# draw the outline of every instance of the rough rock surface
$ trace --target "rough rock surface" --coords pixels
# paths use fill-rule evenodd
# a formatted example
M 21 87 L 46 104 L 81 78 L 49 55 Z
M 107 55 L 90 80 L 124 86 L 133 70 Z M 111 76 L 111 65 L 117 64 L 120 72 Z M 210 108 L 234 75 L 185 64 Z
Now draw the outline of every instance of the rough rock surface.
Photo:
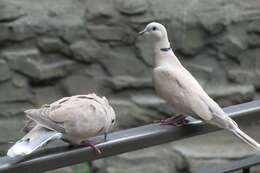
M 93 92 L 107 96 L 111 101 L 116 110 L 118 117 L 118 128 L 127 128 L 143 124 L 172 115 L 176 111 L 155 95 L 151 78 L 152 66 L 154 62 L 150 42 L 147 38 L 137 38 L 137 34 L 148 22 L 157 21 L 166 25 L 173 50 L 183 63 L 192 73 L 211 96 L 223 106 L 246 102 L 260 97 L 260 8 L 258 0 L 232 0 L 228 1 L 224 0 L 207 1 L 202 0 L 96 0 L 0 0 L 0 105 L 1 131 L 10 131 L 8 135 L 0 133 L 1 140 L 16 139 L 20 136 L 17 123 L 23 123 L 19 120 L 25 109 L 39 106 L 45 103 L 49 103 L 63 96 Z M 134 159 L 138 159 L 141 163 L 147 159 L 149 163 L 148 167 L 152 169 L 169 171 L 171 169 L 181 173 L 185 170 L 195 170 L 195 168 L 208 163 L 214 164 L 229 161 L 224 144 L 219 143 L 220 148 L 219 153 L 224 153 L 226 156 L 212 157 L 212 148 L 205 148 L 200 154 L 208 153 L 207 160 L 191 156 L 195 150 L 191 149 L 184 153 L 180 148 L 182 155 L 186 158 L 191 157 L 191 162 L 187 159 L 182 161 L 187 168 L 179 170 L 175 166 L 180 164 L 178 159 L 164 151 L 164 157 L 171 157 L 174 161 L 161 164 L 162 156 L 156 156 L 161 149 L 154 151 L 147 149 L 147 154 L 143 159 L 139 153 L 135 158 L 132 154 L 111 158 L 112 162 L 119 160 L 123 167 L 113 164 L 109 165 L 110 161 L 102 161 L 94 166 L 101 172 L 121 172 L 126 167 L 137 163 Z M 134 171 L 142 173 L 146 170 L 139 163 Z M 204 141 L 210 146 L 213 138 Z M 233 155 L 234 159 L 242 157 L 244 155 Z M 229 148 L 233 153 L 236 149 Z M 169 149 L 175 154 L 175 150 Z M 10 130 L 11 125 L 14 129 Z
M 1 73 L 0 78 L 0 82 L 3 81 L 5 81 L 9 79 L 11 75 L 11 73 L 9 69 L 9 67 L 6 61 L 2 59 L 0 59 L 0 75 Z
M 98 169 L 98 173 L 119 173 L 117 172 L 126 173 L 130 172 L 143 173 L 156 173 L 160 172 L 169 173 L 176 172 L 185 173 L 189 173 L 189 165 L 185 157 L 181 153 L 177 152 L 174 148 L 169 145 L 164 145 L 160 146 L 154 147 L 123 154 L 118 156 L 114 156 L 108 159 L 106 159 L 95 161 L 93 165 Z M 99 169 L 100 167 L 104 167 L 103 169 Z M 170 163 L 171 160 L 175 161 Z

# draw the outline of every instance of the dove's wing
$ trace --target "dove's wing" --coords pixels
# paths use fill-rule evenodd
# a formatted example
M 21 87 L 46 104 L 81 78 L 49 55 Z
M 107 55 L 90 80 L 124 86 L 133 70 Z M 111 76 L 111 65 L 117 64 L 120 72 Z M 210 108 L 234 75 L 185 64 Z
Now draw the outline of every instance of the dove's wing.
M 82 140 L 108 131 L 115 120 L 115 114 L 112 108 L 108 102 L 105 98 L 101 98 L 92 93 L 87 95 L 77 95 L 69 97 L 63 98 L 49 105 L 46 105 L 39 109 L 33 109 L 25 111 L 28 117 L 44 127 L 54 130 L 63 134 L 65 138 L 77 143 Z
M 57 109 L 60 107 L 58 106 L 47 106 L 37 109 L 30 109 L 25 111 L 27 117 L 31 119 L 37 123 L 38 124 L 49 129 L 54 130 L 56 131 L 64 134 L 66 132 L 64 128 L 62 123 L 56 122 L 51 119 L 50 118 L 49 116 L 52 111 Z
M 66 131 L 66 137 L 72 141 L 77 143 L 83 140 L 96 135 L 106 132 L 110 129 L 112 122 L 112 116 L 110 109 L 113 109 L 109 105 L 106 99 L 101 98 L 94 95 L 78 95 L 70 97 L 68 100 L 62 102 L 60 107 L 57 109 L 52 111 L 49 115 L 49 119 L 58 123 L 62 123 Z
M 221 118 L 226 115 L 221 108 L 209 97 L 200 85 L 196 80 L 187 70 L 182 67 L 180 68 L 172 69 L 168 67 L 162 67 L 164 66 L 155 68 L 154 75 L 155 85 L 159 85 L 157 90 L 159 90 L 159 94 L 170 103 L 172 103 L 177 109 L 179 108 L 181 112 L 193 115 L 198 115 L 202 119 L 208 121 L 212 120 L 214 116 L 218 116 Z

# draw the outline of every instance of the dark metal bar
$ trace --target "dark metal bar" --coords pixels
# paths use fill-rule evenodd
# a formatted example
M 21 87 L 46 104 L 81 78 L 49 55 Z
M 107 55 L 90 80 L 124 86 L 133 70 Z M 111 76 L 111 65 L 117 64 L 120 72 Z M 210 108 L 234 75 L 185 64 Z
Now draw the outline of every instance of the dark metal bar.
M 254 156 L 240 160 L 234 161 L 231 163 L 226 164 L 222 164 L 213 168 L 199 172 L 200 173 L 228 173 L 240 170 L 242 169 L 243 171 L 243 173 L 250 173 L 250 167 L 260 164 L 260 155 L 256 155 L 258 156 Z
M 199 135 L 219 130 L 218 128 L 204 124 L 199 121 L 192 121 L 190 125 L 180 127 L 166 126 L 162 126 L 158 124 L 152 124 L 130 129 L 115 132 L 108 134 L 108 141 L 97 145 L 103 153 L 100 155 L 96 155 L 90 147 L 78 147 L 70 148 L 66 146 L 55 147 L 38 151 L 31 155 L 24 158 L 19 158 L 18 161 L 8 158 L 0 158 L 0 168 L 1 166 L 1 159 L 14 162 L 20 162 L 0 169 L 0 173 L 13 173 L 17 172 L 22 173 L 36 173 L 55 169 L 83 162 L 90 161 L 110 156 L 135 150 L 165 143 Z M 232 106 L 224 109 L 226 113 L 236 120 L 240 124 L 247 124 L 253 121 L 256 121 L 260 119 L 260 101 L 254 101 L 248 103 Z M 95 138 L 103 138 L 101 135 Z

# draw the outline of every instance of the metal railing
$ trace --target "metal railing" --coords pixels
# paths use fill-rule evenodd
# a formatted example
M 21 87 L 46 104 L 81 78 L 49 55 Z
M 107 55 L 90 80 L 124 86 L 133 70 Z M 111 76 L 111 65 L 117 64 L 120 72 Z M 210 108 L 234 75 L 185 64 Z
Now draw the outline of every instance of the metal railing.
M 136 150 L 173 141 L 195 136 L 219 130 L 218 128 L 203 123 L 192 119 L 189 125 L 180 127 L 168 126 L 162 126 L 158 124 L 151 124 L 135 128 L 109 133 L 107 141 L 99 144 L 97 146 L 102 152 L 102 154 L 98 155 L 89 147 L 82 146 L 74 147 L 69 147 L 66 145 L 43 149 L 25 157 L 14 158 L 4 157 L 0 158 L 0 173 L 37 173 L 55 169 L 80 163 L 90 161 Z M 248 125 L 250 122 L 260 120 L 260 100 L 228 107 L 224 109 L 227 114 L 237 121 L 239 125 Z M 201 172 L 202 173 L 224 173 L 242 169 L 244 173 L 248 173 L 250 171 L 250 167 L 260 163 L 260 156 L 255 156 L 255 157 L 244 159 L 245 160 L 235 161 L 226 165 L 220 165 L 213 169 Z M 98 140 L 103 138 L 103 136 L 98 136 L 93 140 Z

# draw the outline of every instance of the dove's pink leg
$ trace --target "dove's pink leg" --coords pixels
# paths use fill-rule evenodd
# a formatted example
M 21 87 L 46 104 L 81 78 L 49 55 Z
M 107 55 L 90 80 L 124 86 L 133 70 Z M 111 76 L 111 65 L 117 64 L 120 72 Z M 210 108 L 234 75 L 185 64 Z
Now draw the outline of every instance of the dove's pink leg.
M 106 142 L 107 140 L 107 133 L 104 134 L 104 139 L 103 140 L 93 141 L 87 140 L 82 142 L 82 144 L 88 146 L 86 147 L 91 147 L 98 155 L 103 153 L 101 151 L 101 150 L 95 146 L 95 145 L 99 143 Z
M 98 155 L 102 154 L 102 151 L 98 148 L 94 145 L 96 144 L 92 144 L 94 143 L 89 141 L 85 141 L 82 143 L 88 147 L 91 147 L 96 153 Z
M 174 116 L 160 121 L 161 125 L 172 125 L 174 126 L 179 125 L 184 125 L 188 124 L 189 121 L 187 120 L 185 115 L 177 115 L 179 116 Z
M 87 145 L 91 147 L 96 153 L 97 154 L 99 155 L 102 154 L 101 150 L 94 145 L 95 144 L 88 143 Z

